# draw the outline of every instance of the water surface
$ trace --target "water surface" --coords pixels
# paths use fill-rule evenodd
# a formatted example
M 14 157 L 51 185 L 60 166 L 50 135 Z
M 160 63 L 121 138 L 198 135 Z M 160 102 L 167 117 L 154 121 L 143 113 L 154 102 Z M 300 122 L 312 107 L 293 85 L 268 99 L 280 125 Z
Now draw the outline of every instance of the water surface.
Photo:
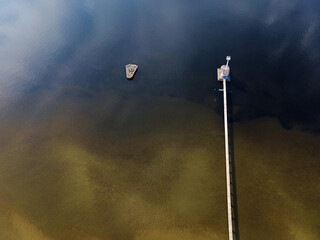
M 222 101 L 216 76 L 216 68 L 223 64 L 226 55 L 231 55 L 230 112 L 234 121 L 234 151 L 237 173 L 239 219 L 241 239 L 316 239 L 320 236 L 319 201 L 319 107 L 319 53 L 319 3 L 315 1 L 213 1 L 199 2 L 162 1 L 157 3 L 141 0 L 129 1 L 34 1 L 0 1 L 0 127 L 0 237 L 6 239 L 227 239 L 224 167 L 223 125 L 221 114 Z M 126 81 L 124 66 L 128 63 L 139 64 L 139 69 L 133 81 Z

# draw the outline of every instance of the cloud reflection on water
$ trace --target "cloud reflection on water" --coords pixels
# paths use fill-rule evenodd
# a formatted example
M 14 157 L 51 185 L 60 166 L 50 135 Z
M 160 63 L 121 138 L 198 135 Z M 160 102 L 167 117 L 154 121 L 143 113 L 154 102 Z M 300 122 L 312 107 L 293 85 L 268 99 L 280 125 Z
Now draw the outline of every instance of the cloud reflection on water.
M 283 125 L 298 122 L 303 125 L 311 119 L 319 116 L 319 110 L 306 108 L 306 103 L 318 102 L 318 70 L 311 68 L 317 64 L 319 33 L 315 30 L 320 19 L 313 11 L 318 8 L 317 2 L 287 1 L 229 1 L 193 2 L 163 1 L 156 4 L 146 0 L 128 1 L 36 1 L 1 2 L 0 45 L 0 72 L 1 124 L 2 128 L 0 157 L 2 161 L 0 187 L 5 194 L 4 201 L 14 213 L 13 221 L 36 233 L 40 229 L 57 239 L 88 238 L 97 239 L 155 239 L 161 234 L 167 239 L 184 238 L 215 239 L 225 235 L 224 168 L 220 159 L 223 155 L 221 119 L 211 111 L 187 100 L 214 106 L 212 98 L 217 66 L 221 65 L 227 52 L 232 55 L 233 100 L 239 121 L 271 115 L 282 119 Z M 260 233 L 262 239 L 295 239 L 317 236 L 319 221 L 313 210 L 318 208 L 316 194 L 318 162 L 317 137 L 294 131 L 284 131 L 271 119 L 237 125 L 239 174 L 240 223 L 244 236 L 253 238 Z M 128 83 L 124 77 L 124 64 L 135 60 L 143 69 L 134 81 Z M 4 222 L 11 212 L 7 213 L 0 221 Z M 312 127 L 318 127 L 319 121 L 315 120 Z M 312 83 L 312 90 L 303 86 Z
M 191 100 L 207 104 L 212 95 L 212 89 L 219 86 L 214 82 L 216 67 L 220 65 L 227 53 L 233 55 L 232 68 L 234 83 L 235 103 L 240 110 L 237 116 L 237 120 L 245 120 L 262 116 L 275 116 L 290 126 L 296 123 L 307 124 L 316 129 L 320 126 L 312 119 L 319 118 L 319 111 L 305 107 L 311 103 L 319 101 L 317 93 L 320 87 L 317 80 L 319 73 L 316 68 L 320 51 L 318 46 L 319 34 L 316 30 L 319 22 L 319 15 L 315 13 L 319 6 L 318 2 L 286 1 L 257 2 L 251 1 L 232 1 L 219 3 L 215 1 L 203 3 L 164 1 L 156 4 L 146 1 L 74 1 L 34 2 L 16 1 L 2 3 L 1 44 L 2 105 L 10 100 L 21 99 L 23 92 L 18 89 L 28 89 L 51 86 L 60 89 L 59 94 L 67 89 L 76 85 L 102 89 L 114 88 L 120 91 L 125 87 L 121 81 L 123 74 L 123 66 L 128 62 L 137 62 L 143 69 L 140 83 L 131 88 L 141 93 L 151 92 L 155 95 L 181 96 Z M 50 99 L 54 101 L 58 96 L 57 91 Z

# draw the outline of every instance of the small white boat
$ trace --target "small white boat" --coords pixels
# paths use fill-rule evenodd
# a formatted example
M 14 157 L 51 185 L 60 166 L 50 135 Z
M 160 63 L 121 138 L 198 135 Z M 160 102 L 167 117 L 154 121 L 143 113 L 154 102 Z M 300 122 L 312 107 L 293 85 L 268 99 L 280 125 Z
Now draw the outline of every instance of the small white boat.
M 132 79 L 134 76 L 138 68 L 138 66 L 134 64 L 129 64 L 127 65 L 126 66 L 126 76 L 128 80 Z

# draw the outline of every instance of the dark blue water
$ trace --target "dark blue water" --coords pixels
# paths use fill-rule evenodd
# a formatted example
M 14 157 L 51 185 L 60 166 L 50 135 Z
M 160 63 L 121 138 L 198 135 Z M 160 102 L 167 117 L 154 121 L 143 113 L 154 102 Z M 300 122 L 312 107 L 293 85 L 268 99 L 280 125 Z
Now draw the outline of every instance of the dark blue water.
M 216 80 L 216 68 L 224 64 L 226 55 L 231 55 L 230 112 L 235 125 L 235 150 L 238 155 L 239 170 L 240 196 L 240 228 L 242 222 L 244 239 L 295 239 L 316 239 L 319 235 L 319 218 L 312 209 L 319 198 L 317 173 L 319 169 L 318 135 L 320 128 L 320 71 L 318 67 L 320 63 L 320 2 L 312 0 L 258 1 L 188 1 L 168 0 L 156 2 L 144 0 L 105 1 L 99 0 L 64 1 L 16 0 L 0 1 L 0 128 L 1 157 L 0 204 L 5 216 L 0 222 L 9 226 L 0 228 L 0 236 L 6 239 L 28 239 L 26 234 L 34 234 L 43 239 L 161 239 L 189 239 L 220 239 L 225 236 L 224 173 L 223 159 L 222 100 L 218 90 L 221 86 Z M 139 70 L 132 81 L 126 80 L 124 66 L 129 63 L 139 64 Z M 256 187 L 250 183 L 259 181 Z
M 102 91 L 112 88 L 123 91 L 124 86 L 130 85 L 130 92 L 183 97 L 212 107 L 212 90 L 220 86 L 215 82 L 216 74 L 216 67 L 222 64 L 227 54 L 232 55 L 232 70 L 234 105 L 240 108 L 235 117 L 238 120 L 246 120 L 264 116 L 273 116 L 279 118 L 284 127 L 290 128 L 295 124 L 307 124 L 311 129 L 319 130 L 318 119 L 320 113 L 316 105 L 319 101 L 319 72 L 317 66 L 319 62 L 319 30 L 319 5 L 318 1 L 271 2 L 267 1 L 253 2 L 247 1 L 240 3 L 233 1 L 222 2 L 212 1 L 205 3 L 166 1 L 156 4 L 146 1 L 129 1 L 115 2 L 91 1 L 41 4 L 36 2 L 2 3 L 1 17 L 2 89 L 9 89 L 13 92 L 56 85 L 60 87 L 66 82 L 94 91 Z M 123 66 L 129 62 L 137 62 L 141 70 L 133 83 L 123 82 Z

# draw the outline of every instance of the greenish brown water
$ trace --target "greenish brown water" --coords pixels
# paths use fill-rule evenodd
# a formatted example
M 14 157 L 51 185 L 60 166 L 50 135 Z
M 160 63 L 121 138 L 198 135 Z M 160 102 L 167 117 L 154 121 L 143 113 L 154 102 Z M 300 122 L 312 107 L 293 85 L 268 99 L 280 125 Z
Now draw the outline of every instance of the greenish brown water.
M 0 187 L 1 199 L 0 235 L 2 239 L 226 239 L 225 175 L 222 119 L 209 109 L 179 98 L 144 96 L 139 98 L 121 97 L 111 94 L 85 100 L 72 96 L 60 98 L 60 102 L 36 122 L 27 122 L 18 115 L 26 116 L 32 107 L 26 103 L 18 113 L 14 112 L 2 119 L 1 150 Z M 264 118 L 258 120 L 234 125 L 234 142 L 237 172 L 239 219 L 242 239 L 292 239 L 316 239 L 319 234 L 319 180 L 318 175 L 319 137 L 296 130 L 283 130 L 275 119 Z M 116 102 L 116 106 L 107 104 Z

